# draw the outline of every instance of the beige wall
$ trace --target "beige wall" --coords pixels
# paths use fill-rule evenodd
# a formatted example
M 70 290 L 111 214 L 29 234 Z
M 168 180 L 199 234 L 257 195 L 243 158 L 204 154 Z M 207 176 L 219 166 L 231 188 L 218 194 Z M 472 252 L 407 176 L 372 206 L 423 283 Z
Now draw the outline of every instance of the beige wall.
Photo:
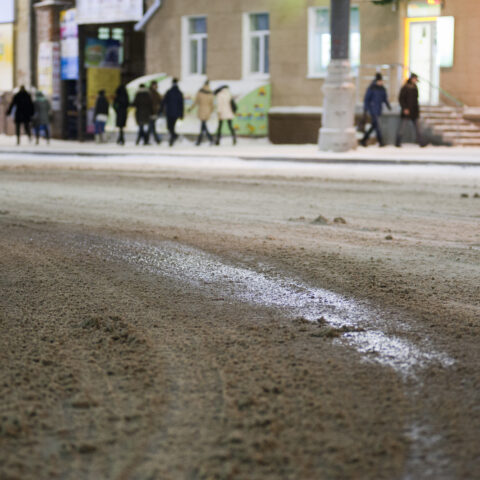
M 31 86 L 31 61 L 30 34 L 30 4 L 29 0 L 17 0 L 16 3 L 15 43 L 14 49 L 15 51 L 15 75 L 14 82 L 16 86 L 22 85 Z
M 441 87 L 469 106 L 480 106 L 480 57 L 479 53 L 480 37 L 480 0 L 455 0 L 446 2 L 446 7 L 442 14 L 455 17 L 455 39 L 454 62 L 453 68 L 445 68 L 441 69 Z
M 272 89 L 272 102 L 274 106 L 322 105 L 321 87 L 323 80 L 308 78 L 308 8 L 314 6 L 329 6 L 330 0 L 165 0 L 162 7 L 147 26 L 146 34 L 146 55 L 147 73 L 163 72 L 176 76 L 181 76 L 181 16 L 206 14 L 208 18 L 208 43 L 207 70 L 209 79 L 242 79 L 242 13 L 266 11 L 270 13 L 270 69 Z M 359 3 L 362 40 L 362 63 L 389 63 L 400 62 L 399 38 L 401 34 L 401 24 L 398 20 L 398 13 L 392 12 L 391 7 L 379 7 L 363 1 Z

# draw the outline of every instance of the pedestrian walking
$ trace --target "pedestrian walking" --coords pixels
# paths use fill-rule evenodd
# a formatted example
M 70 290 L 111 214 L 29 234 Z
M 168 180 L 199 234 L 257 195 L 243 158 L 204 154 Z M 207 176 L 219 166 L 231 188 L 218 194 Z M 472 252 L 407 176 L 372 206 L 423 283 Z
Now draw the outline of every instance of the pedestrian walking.
M 217 108 L 219 123 L 217 132 L 216 145 L 220 144 L 223 122 L 226 121 L 232 136 L 233 145 L 236 145 L 236 134 L 233 125 L 233 121 L 235 114 L 236 106 L 228 86 L 227 85 L 223 85 L 214 92 L 217 97 Z
M 49 125 L 51 112 L 51 108 L 50 103 L 41 91 L 37 91 L 35 95 L 34 108 L 33 123 L 36 139 L 36 143 L 38 146 L 41 131 L 43 130 L 47 143 L 49 143 L 50 135 Z
M 172 81 L 172 86 L 166 93 L 163 101 L 162 108 L 165 112 L 167 120 L 167 126 L 170 136 L 168 145 L 173 146 L 174 142 L 178 139 L 175 129 L 176 123 L 179 119 L 183 119 L 184 113 L 184 96 L 178 86 L 178 81 L 175 77 Z
M 422 147 L 426 146 L 420 128 L 419 122 L 420 110 L 418 98 L 419 94 L 417 85 L 418 81 L 418 77 L 416 74 L 412 73 L 410 77 L 400 90 L 399 97 L 399 101 L 401 109 L 401 120 L 396 139 L 396 146 L 401 147 L 402 138 L 406 125 L 411 121 L 415 127 L 416 135 L 416 140 L 420 145 Z
M 14 113 L 14 120 L 16 128 L 17 144 L 18 146 L 20 143 L 20 132 L 21 126 L 22 124 L 30 142 L 31 138 L 31 132 L 30 125 L 34 112 L 34 105 L 31 97 L 22 84 L 19 90 L 14 96 L 7 111 L 7 115 Z
M 105 94 L 105 90 L 101 89 L 98 93 L 95 106 L 94 113 L 95 137 L 97 143 L 104 143 L 104 138 L 105 126 L 108 119 L 109 103 L 107 99 Z
M 380 73 L 376 73 L 375 78 L 367 90 L 364 99 L 364 116 L 368 115 L 370 116 L 371 124 L 370 128 L 365 133 L 360 143 L 362 146 L 367 147 L 367 142 L 371 134 L 375 131 L 378 142 L 381 147 L 385 146 L 381 129 L 379 124 L 379 120 L 382 114 L 383 103 L 391 110 L 391 107 L 388 98 L 387 92 L 384 86 L 382 74 Z
M 144 84 L 140 84 L 133 103 L 136 109 L 135 114 L 136 120 L 138 127 L 138 133 L 136 141 L 137 146 L 143 138 L 143 145 L 149 145 L 149 133 L 148 128 L 151 117 L 153 113 L 153 109 L 151 97 L 149 91 Z
M 161 136 L 157 133 L 156 128 L 156 122 L 160 114 L 163 99 L 161 95 L 158 91 L 158 85 L 157 81 L 152 81 L 150 85 L 149 91 L 151 98 L 153 112 L 151 116 L 149 121 L 149 125 L 148 136 L 152 135 L 153 138 L 157 145 L 161 143 Z
M 214 110 L 214 95 L 209 85 L 209 81 L 207 80 L 201 89 L 197 92 L 194 103 L 190 108 L 190 111 L 197 107 L 197 115 L 201 123 L 200 132 L 196 142 L 197 146 L 201 144 L 204 133 L 205 133 L 210 143 L 213 144 L 213 138 L 208 129 L 207 124 Z
M 119 130 L 117 140 L 117 144 L 124 145 L 125 141 L 124 134 L 124 129 L 126 125 L 128 113 L 129 102 L 129 98 L 128 93 L 126 87 L 122 83 L 116 90 L 114 99 L 113 103 L 113 107 L 116 113 L 116 125 Z

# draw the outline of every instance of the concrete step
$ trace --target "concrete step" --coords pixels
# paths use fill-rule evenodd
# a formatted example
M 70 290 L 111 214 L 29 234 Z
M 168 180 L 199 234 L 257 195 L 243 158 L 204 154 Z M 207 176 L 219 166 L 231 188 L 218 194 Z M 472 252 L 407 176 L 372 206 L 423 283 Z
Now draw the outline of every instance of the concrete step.
M 445 132 L 443 135 L 444 138 L 480 138 L 480 132 Z
M 429 118 L 423 118 L 421 119 L 430 125 L 470 125 L 471 123 L 463 119 L 459 119 L 455 120 L 449 119 L 433 118 L 435 119 Z
M 454 146 L 475 147 L 480 147 L 480 139 L 476 140 L 462 139 L 460 139 L 458 140 L 451 141 Z
M 480 133 L 480 128 L 476 126 L 470 124 L 468 125 L 458 125 L 452 124 L 454 125 L 438 125 L 434 127 L 435 130 L 442 133 L 454 132 L 476 132 Z

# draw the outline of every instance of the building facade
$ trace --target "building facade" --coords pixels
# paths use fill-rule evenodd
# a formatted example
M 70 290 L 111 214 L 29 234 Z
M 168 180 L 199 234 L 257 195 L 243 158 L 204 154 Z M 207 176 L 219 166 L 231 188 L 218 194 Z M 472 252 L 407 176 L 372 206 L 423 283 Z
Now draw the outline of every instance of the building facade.
M 271 95 L 270 120 L 284 121 L 284 134 L 293 125 L 308 124 L 307 129 L 317 128 L 323 100 L 322 88 L 330 53 L 329 0 L 163 0 L 149 3 L 157 7 L 144 26 L 146 34 L 146 74 L 162 73 L 178 77 L 184 82 L 204 79 L 239 82 L 262 81 L 268 84 Z M 474 54 L 479 34 L 480 4 L 477 0 L 398 0 L 382 5 L 352 0 L 350 22 L 350 58 L 354 80 L 357 85 L 357 103 L 361 103 L 363 93 L 377 70 L 384 74 L 391 101 L 395 103 L 400 86 L 412 70 L 420 76 L 420 95 L 422 103 L 480 106 L 480 58 Z

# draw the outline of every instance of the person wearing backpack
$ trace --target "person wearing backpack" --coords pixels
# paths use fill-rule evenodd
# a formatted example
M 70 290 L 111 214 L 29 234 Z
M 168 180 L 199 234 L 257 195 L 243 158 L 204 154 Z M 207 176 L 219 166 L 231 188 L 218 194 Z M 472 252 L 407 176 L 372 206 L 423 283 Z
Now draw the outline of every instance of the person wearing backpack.
M 232 136 L 233 145 L 236 145 L 236 134 L 233 125 L 233 120 L 235 116 L 236 105 L 229 88 L 226 84 L 216 89 L 215 94 L 217 98 L 217 108 L 219 123 L 217 132 L 216 145 L 220 144 L 223 122 L 226 121 Z
M 36 144 L 39 145 L 40 131 L 43 130 L 44 132 L 47 143 L 49 143 L 50 138 L 49 121 L 50 123 L 51 108 L 50 103 L 41 91 L 38 90 L 35 95 L 34 108 L 35 112 L 33 118 L 33 122 L 36 139 Z

